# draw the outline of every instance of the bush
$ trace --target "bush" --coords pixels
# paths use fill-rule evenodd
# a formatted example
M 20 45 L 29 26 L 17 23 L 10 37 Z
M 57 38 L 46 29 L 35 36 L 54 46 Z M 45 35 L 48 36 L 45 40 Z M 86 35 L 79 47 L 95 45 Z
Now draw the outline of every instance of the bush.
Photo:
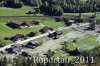
M 95 30 L 95 27 L 96 23 L 94 22 L 92 23 L 90 23 L 90 28 L 91 30 Z
M 61 17 L 57 17 L 55 18 L 56 22 L 62 21 Z
M 13 6 L 16 8 L 20 8 L 24 5 L 23 4 L 22 2 L 18 3 L 17 3 Z

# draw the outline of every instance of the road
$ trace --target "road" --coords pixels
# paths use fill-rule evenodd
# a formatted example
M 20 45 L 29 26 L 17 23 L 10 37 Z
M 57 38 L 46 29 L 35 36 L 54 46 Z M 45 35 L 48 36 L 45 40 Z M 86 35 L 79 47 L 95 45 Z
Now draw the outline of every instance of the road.
M 26 40 L 16 42 L 18 43 L 16 44 L 23 44 L 31 41 L 36 39 L 41 38 L 45 36 L 48 36 L 51 32 L 51 34 L 55 32 L 55 30 L 53 31 L 49 31 L 48 33 L 42 34 L 38 36 L 30 38 Z

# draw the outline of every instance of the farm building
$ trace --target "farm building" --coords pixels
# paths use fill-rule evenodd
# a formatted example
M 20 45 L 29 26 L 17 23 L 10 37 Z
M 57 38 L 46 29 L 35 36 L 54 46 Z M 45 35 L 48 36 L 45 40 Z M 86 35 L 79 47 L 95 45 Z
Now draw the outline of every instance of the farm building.
M 40 30 L 41 33 L 45 33 L 49 31 L 52 31 L 53 29 L 53 28 L 46 26 L 41 29 Z
M 11 20 L 8 24 L 8 26 L 12 27 L 13 28 L 23 28 L 32 27 L 36 25 L 39 25 L 39 22 L 35 21 L 22 21 L 24 22 L 14 20 L 12 22 Z

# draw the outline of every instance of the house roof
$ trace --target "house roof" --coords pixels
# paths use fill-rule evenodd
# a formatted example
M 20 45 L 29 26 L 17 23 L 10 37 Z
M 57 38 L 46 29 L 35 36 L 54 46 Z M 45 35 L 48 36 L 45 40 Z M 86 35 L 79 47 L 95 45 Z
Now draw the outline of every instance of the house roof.
M 42 30 L 46 30 L 46 31 L 51 29 L 51 27 L 46 26 L 42 28 L 44 29 Z
M 15 20 L 13 20 L 9 22 L 19 25 L 26 24 L 27 26 L 31 26 L 37 24 L 35 23 L 39 23 L 39 22 L 32 20 L 34 21 L 23 21 L 23 22 Z
M 56 30 L 55 32 L 59 34 L 63 33 L 63 31 L 61 30 Z
M 26 24 L 28 26 L 32 26 L 33 25 L 32 22 L 26 21 L 25 21 L 21 24 Z
M 19 25 L 23 23 L 23 22 L 15 20 L 13 20 L 9 22 Z
M 27 44 L 34 44 L 32 45 L 38 44 L 36 42 L 32 41 Z
M 17 34 L 13 37 L 16 38 L 21 38 L 25 36 L 21 34 Z
M 72 22 L 72 23 L 76 21 L 74 20 L 70 20 L 67 22 Z

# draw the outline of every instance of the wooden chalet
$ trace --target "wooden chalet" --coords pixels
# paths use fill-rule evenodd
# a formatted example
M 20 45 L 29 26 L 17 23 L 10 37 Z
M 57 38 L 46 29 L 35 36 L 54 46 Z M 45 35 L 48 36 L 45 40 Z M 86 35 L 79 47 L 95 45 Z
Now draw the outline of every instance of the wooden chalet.
M 53 29 L 53 28 L 46 26 L 41 29 L 40 30 L 41 33 L 45 33 L 49 31 L 52 31 Z
M 22 21 L 24 22 L 14 20 L 12 22 L 11 20 L 8 24 L 10 27 L 15 28 L 23 28 L 32 27 L 36 25 L 39 25 L 39 22 L 35 21 Z

